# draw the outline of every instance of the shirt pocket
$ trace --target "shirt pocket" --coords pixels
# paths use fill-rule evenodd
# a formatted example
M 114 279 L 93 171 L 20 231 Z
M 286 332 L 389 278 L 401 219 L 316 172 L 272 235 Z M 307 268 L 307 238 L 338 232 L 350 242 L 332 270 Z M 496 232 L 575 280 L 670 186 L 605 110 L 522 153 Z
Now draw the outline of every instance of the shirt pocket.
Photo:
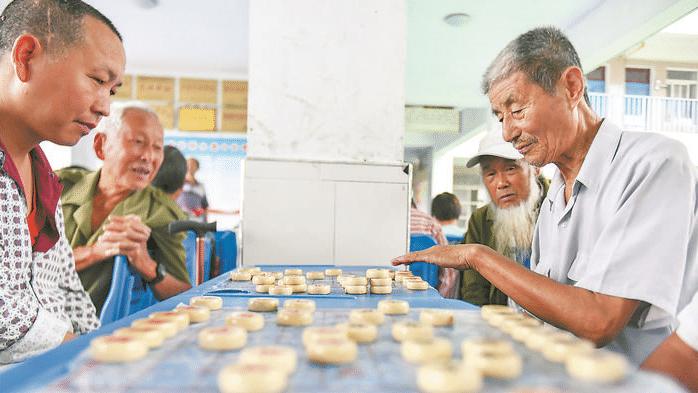
M 582 253 L 578 253 L 568 270 L 567 275 L 568 280 L 573 284 L 581 280 L 584 276 L 587 271 L 588 267 L 587 265 L 588 259 L 586 255 Z

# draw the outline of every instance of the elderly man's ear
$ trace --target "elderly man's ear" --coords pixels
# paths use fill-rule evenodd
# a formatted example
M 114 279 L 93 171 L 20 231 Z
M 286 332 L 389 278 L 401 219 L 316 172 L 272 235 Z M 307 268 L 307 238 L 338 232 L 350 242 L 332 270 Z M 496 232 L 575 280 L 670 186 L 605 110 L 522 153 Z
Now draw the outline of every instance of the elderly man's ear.
M 19 80 L 26 83 L 30 78 L 32 74 L 32 62 L 42 53 L 43 49 L 37 37 L 29 34 L 24 34 L 17 38 L 12 49 L 12 58 L 15 72 Z
M 568 67 L 562 74 L 560 78 L 565 97 L 567 98 L 570 107 L 576 107 L 580 101 L 584 99 L 584 82 L 585 78 L 580 67 Z
M 105 157 L 105 151 L 104 153 L 106 141 L 106 134 L 102 133 L 96 133 L 93 142 L 93 148 L 97 157 L 101 160 L 104 161 Z

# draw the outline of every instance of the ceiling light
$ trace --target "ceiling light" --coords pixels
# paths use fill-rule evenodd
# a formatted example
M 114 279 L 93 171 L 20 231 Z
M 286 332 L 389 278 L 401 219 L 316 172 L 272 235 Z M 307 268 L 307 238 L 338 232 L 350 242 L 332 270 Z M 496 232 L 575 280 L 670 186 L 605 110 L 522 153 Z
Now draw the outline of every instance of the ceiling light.
M 157 7 L 159 4 L 159 0 L 136 0 L 136 3 L 142 8 L 147 9 L 151 9 Z
M 465 26 L 472 16 L 466 13 L 452 13 L 444 16 L 444 21 L 449 25 L 455 27 L 460 27 Z

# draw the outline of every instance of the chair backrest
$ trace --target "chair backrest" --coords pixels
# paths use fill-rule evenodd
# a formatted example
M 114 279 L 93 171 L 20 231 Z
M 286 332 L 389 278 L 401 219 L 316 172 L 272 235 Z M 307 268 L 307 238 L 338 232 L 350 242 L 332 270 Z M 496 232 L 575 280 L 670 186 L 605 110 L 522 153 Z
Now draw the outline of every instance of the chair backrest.
M 215 252 L 220 261 L 219 270 L 219 274 L 234 270 L 237 266 L 237 241 L 235 232 L 231 231 L 217 231 L 215 234 Z
M 413 273 L 429 283 L 432 287 L 437 288 L 439 283 L 439 270 L 438 266 L 424 262 L 415 262 L 410 265 L 410 269 Z M 437 243 L 433 237 L 423 234 L 412 234 L 410 237 L 410 252 L 424 250 L 436 245 Z
M 104 325 L 122 318 L 129 315 L 129 311 L 134 283 L 136 278 L 130 271 L 128 262 L 125 256 L 119 255 L 114 257 L 111 285 L 105 301 L 100 313 L 100 322 Z
M 136 272 L 133 271 L 125 256 L 119 255 L 114 257 L 114 263 L 112 271 L 112 279 L 110 288 L 100 313 L 100 321 L 104 325 L 122 318 L 155 304 L 157 301 L 151 289 Z

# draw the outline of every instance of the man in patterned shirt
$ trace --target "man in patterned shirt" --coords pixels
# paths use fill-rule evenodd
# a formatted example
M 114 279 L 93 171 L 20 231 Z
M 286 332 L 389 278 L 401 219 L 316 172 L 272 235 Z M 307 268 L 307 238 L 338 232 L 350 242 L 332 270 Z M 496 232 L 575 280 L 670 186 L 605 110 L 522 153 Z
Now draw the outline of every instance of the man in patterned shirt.
M 46 140 L 62 145 L 73 145 L 95 127 L 102 117 L 109 114 L 110 97 L 120 85 L 124 70 L 125 56 L 120 35 L 108 19 L 92 7 L 78 0 L 15 0 L 8 5 L 0 16 L 0 142 L 0 284 L 0 364 L 16 362 L 52 348 L 75 336 L 99 327 L 93 306 L 78 277 L 71 248 L 66 240 L 60 201 L 61 187 L 39 145 Z

